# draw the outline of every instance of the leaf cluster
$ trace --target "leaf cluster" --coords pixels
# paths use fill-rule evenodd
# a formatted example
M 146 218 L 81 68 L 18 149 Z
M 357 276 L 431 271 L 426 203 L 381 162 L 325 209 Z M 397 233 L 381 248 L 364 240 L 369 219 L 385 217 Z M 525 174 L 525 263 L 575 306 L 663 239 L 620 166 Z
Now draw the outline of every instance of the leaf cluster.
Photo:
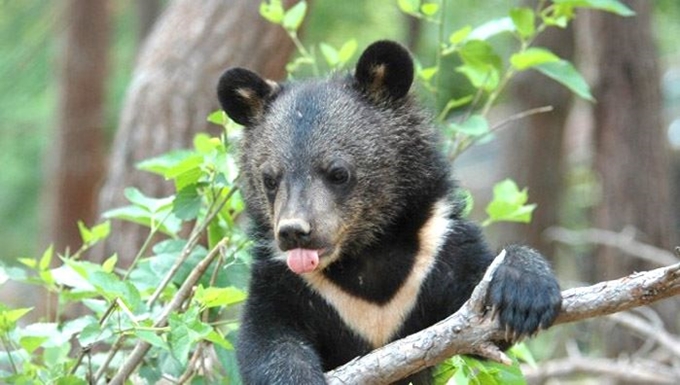
M 221 138 L 212 138 L 204 134 L 195 136 L 193 149 L 173 152 L 139 163 L 138 168 L 163 177 L 175 185 L 176 193 L 164 198 L 148 197 L 136 188 L 126 188 L 125 193 L 130 205 L 105 212 L 106 221 L 91 227 L 78 223 L 83 245 L 73 253 L 58 253 L 50 246 L 39 258 L 20 258 L 18 267 L 0 266 L 0 285 L 10 280 L 39 286 L 54 299 L 56 309 L 48 309 L 48 316 L 36 322 L 21 321 L 32 313 L 32 308 L 13 309 L 0 304 L 0 341 L 3 351 L 0 356 L 0 382 L 18 383 L 31 382 L 70 384 L 94 383 L 115 373 L 126 351 L 141 340 L 153 346 L 137 373 L 147 382 L 154 383 L 162 378 L 171 379 L 191 378 L 209 381 L 238 381 L 234 360 L 232 334 L 237 328 L 236 314 L 233 309 L 246 299 L 245 288 L 249 260 L 244 250 L 249 242 L 237 222 L 243 208 L 243 202 L 236 186 L 238 176 L 231 143 L 239 130 L 224 117 L 223 111 L 209 116 L 210 120 L 224 126 L 225 130 Z M 112 255 L 100 264 L 83 260 L 90 250 L 109 236 L 111 229 L 110 220 L 125 220 L 148 227 L 148 238 L 130 266 L 119 266 L 117 254 Z M 183 301 L 180 309 L 171 311 L 163 325 L 156 321 L 178 294 L 178 290 L 198 263 L 214 253 L 220 254 L 200 278 L 190 298 Z M 215 355 L 223 368 L 233 368 L 225 372 L 199 372 L 209 352 Z M 83 315 L 64 323 L 59 320 L 71 311 L 76 303 L 86 308 Z

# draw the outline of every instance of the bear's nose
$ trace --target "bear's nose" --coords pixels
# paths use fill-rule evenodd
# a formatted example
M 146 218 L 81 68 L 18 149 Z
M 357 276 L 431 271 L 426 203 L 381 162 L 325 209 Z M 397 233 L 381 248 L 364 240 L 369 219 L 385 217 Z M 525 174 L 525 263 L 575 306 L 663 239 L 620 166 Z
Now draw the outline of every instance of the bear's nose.
M 289 249 L 301 247 L 310 242 L 310 240 L 312 231 L 311 226 L 308 222 L 302 219 L 286 219 L 280 221 L 277 233 L 280 246 L 284 251 Z

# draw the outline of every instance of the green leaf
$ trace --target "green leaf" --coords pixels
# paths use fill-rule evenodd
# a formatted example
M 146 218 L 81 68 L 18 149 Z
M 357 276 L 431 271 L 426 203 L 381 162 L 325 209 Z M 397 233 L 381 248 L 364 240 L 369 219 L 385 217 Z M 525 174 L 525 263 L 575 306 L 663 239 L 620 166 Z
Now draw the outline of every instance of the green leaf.
M 560 28 L 566 28 L 569 22 L 574 19 L 575 15 L 573 6 L 566 5 L 560 4 L 553 4 L 553 11 L 547 13 L 543 11 L 540 15 L 542 19 L 546 26 L 556 26 Z
M 19 343 L 24 350 L 29 354 L 31 354 L 45 342 L 49 339 L 48 337 L 38 336 L 24 336 L 20 338 Z
M 211 332 L 207 334 L 204 338 L 204 339 L 213 343 L 225 349 L 228 349 L 233 350 L 234 348 L 232 344 L 216 331 L 215 330 L 211 330 Z
M 490 91 L 498 87 L 500 79 L 500 70 L 502 66 L 502 61 L 499 55 L 495 53 L 490 44 L 480 40 L 469 40 L 459 49 L 459 54 L 464 64 L 456 68 L 456 71 L 464 74 L 476 88 L 481 88 L 485 90 Z
M 416 15 L 417 15 L 421 4 L 421 0 L 398 0 L 398 6 L 401 11 L 407 14 Z
M 509 349 L 508 353 L 512 356 L 516 357 L 519 360 L 527 363 L 531 366 L 535 368 L 537 367 L 537 363 L 534 358 L 526 343 L 522 342 L 515 345 Z
M 223 145 L 220 139 L 209 135 L 204 133 L 199 133 L 194 137 L 193 142 L 194 147 L 198 153 L 205 154 L 209 154 Z
M 151 213 L 156 213 L 166 208 L 170 207 L 173 201 L 173 197 L 159 198 L 151 198 L 144 195 L 141 191 L 133 187 L 129 187 L 124 190 L 124 194 L 127 199 L 136 206 L 142 208 Z
M 591 93 L 588 85 L 585 80 L 578 71 L 574 68 L 572 64 L 565 60 L 559 60 L 561 61 L 541 64 L 534 67 L 538 71 L 564 85 L 580 97 L 591 102 L 595 100 Z
M 136 309 L 141 305 L 141 296 L 137 288 L 128 281 L 122 281 L 119 277 L 112 273 L 106 273 L 102 271 L 96 271 L 89 275 L 88 279 L 91 284 L 96 288 L 99 293 L 110 301 L 120 298 L 125 304 L 129 308 L 134 311 Z
M 456 99 L 452 99 L 447 102 L 445 109 L 449 110 L 468 104 L 474 99 L 474 95 L 469 95 Z
M 427 4 L 423 4 L 420 8 L 421 12 L 426 16 L 432 16 L 436 14 L 439 10 L 439 4 L 435 3 L 425 3 Z
M 50 245 L 45 251 L 40 259 L 40 260 L 38 264 L 38 269 L 42 271 L 47 270 L 50 266 L 53 256 L 53 245 Z
M 21 257 L 23 258 L 17 258 L 17 261 L 26 266 L 29 268 L 34 269 L 38 266 L 38 262 L 33 258 L 25 258 Z M 50 248 L 52 247 L 51 245 Z
M 110 233 L 110 221 L 106 221 L 98 225 L 96 225 L 90 229 L 82 221 L 78 221 L 78 226 L 82 241 L 86 245 L 92 245 L 108 237 Z
M 546 63 L 559 62 L 561 59 L 556 55 L 547 49 L 536 47 L 530 47 L 524 51 L 511 55 L 510 62 L 514 68 L 521 71 L 530 68 Z
M 110 328 L 106 328 L 102 329 L 98 322 L 92 322 L 83 328 L 81 332 L 78 335 L 78 340 L 81 346 L 86 347 L 95 343 L 101 341 L 105 340 L 113 335 L 113 334 Z
M 468 39 L 473 40 L 486 40 L 492 37 L 502 33 L 511 32 L 515 32 L 515 25 L 510 17 L 503 17 L 503 18 L 492 20 L 481 25 L 477 27 L 469 33 Z
M 170 213 L 169 216 L 167 212 L 151 213 L 138 206 L 132 205 L 107 211 L 102 214 L 104 218 L 114 218 L 128 221 L 140 224 L 147 227 L 158 226 L 158 230 L 163 233 L 172 237 L 176 237 L 181 227 L 181 220 Z M 163 223 L 158 223 L 162 219 L 164 219 Z
M 197 156 L 193 151 L 185 150 L 174 150 L 153 158 L 139 162 L 136 166 L 138 169 L 154 173 L 162 176 L 168 179 L 167 175 L 175 166 L 179 164 L 187 158 Z
M 575 7 L 594 9 L 610 12 L 625 17 L 634 16 L 635 12 L 626 5 L 617 0 L 553 0 L 554 4 L 565 5 Z
M 117 254 L 113 254 L 112 256 L 105 260 L 103 264 L 102 265 L 102 270 L 105 272 L 109 273 L 113 272 L 113 271 L 118 260 L 118 258 Z
M 501 221 L 527 223 L 531 221 L 531 215 L 536 206 L 535 204 L 526 204 L 528 200 L 528 193 L 526 188 L 520 191 L 515 182 L 509 179 L 507 179 L 496 184 L 493 190 L 493 199 L 485 209 L 489 217 L 483 224 L 484 227 L 492 223 Z
M 170 327 L 170 331 L 168 337 L 168 342 L 171 352 L 175 358 L 184 364 L 187 362 L 189 353 L 193 344 L 198 341 L 203 339 L 213 331 L 212 327 L 202 322 L 198 318 L 198 309 L 193 307 L 183 314 L 178 314 L 174 313 L 169 316 L 168 322 Z
M 0 305 L 0 335 L 7 333 L 12 330 L 13 330 L 16 325 L 16 321 L 17 321 L 22 317 L 29 312 L 33 310 L 33 308 L 27 308 L 11 309 L 7 308 L 3 305 Z
M 187 221 L 196 218 L 198 215 L 202 206 L 202 197 L 199 195 L 196 184 L 187 186 L 177 193 L 173 205 L 173 213 L 180 219 Z
M 515 28 L 522 39 L 526 39 L 532 37 L 535 33 L 535 16 L 534 11 L 530 8 L 514 8 L 510 10 L 510 16 Z
M 199 302 L 203 307 L 208 308 L 222 306 L 229 306 L 243 302 L 246 298 L 246 293 L 234 287 L 226 287 L 222 288 L 214 287 L 203 288 L 203 286 L 198 286 L 194 299 Z
M 338 54 L 339 64 L 342 65 L 346 64 L 353 56 L 358 48 L 358 43 L 356 39 L 351 39 L 344 43 L 340 49 L 339 48 Z
M 281 0 L 269 0 L 268 2 L 264 2 L 260 4 L 259 12 L 261 16 L 270 22 L 276 24 L 281 24 L 283 20 L 285 12 Z
M 440 67 L 434 66 L 433 67 L 423 68 L 418 71 L 418 76 L 424 80 L 424 81 L 428 81 L 433 78 L 434 75 L 438 72 L 439 68 Z
M 337 50 L 328 44 L 324 43 L 320 43 L 320 48 L 321 52 L 329 66 L 334 67 L 340 62 L 339 53 Z
M 452 44 L 456 45 L 463 42 L 469 36 L 472 31 L 472 27 L 469 25 L 466 26 L 453 32 L 449 37 L 449 42 Z
M 516 385 L 526 385 L 526 381 L 521 371 L 518 361 L 515 358 L 512 365 L 506 365 L 490 361 L 481 361 L 475 358 L 467 356 L 462 356 L 466 366 L 470 368 L 471 375 L 470 378 L 474 381 L 473 383 L 481 384 Z
M 291 32 L 294 32 L 298 30 L 304 19 L 307 10 L 307 6 L 306 1 L 302 0 L 296 4 L 287 11 L 285 13 L 282 24 L 285 29 Z
M 169 347 L 165 340 L 164 340 L 155 332 L 147 330 L 135 330 L 134 335 L 143 340 L 149 343 L 154 346 L 167 350 Z
M 229 120 L 226 113 L 222 110 L 221 109 L 213 112 L 208 115 L 207 120 L 209 122 L 220 126 L 224 126 L 228 124 Z
M 487 120 L 483 116 L 476 114 L 470 116 L 467 120 L 459 124 L 455 123 L 450 124 L 450 128 L 453 132 L 462 134 L 467 135 L 473 137 L 478 137 L 487 134 L 489 131 L 489 126 Z
M 72 288 L 76 291 L 83 292 L 90 292 L 96 289 L 89 283 L 88 279 L 90 272 L 97 271 L 87 266 L 85 261 L 77 261 L 66 259 L 63 265 L 51 270 L 54 282 L 60 285 L 67 287 Z M 99 266 L 95 265 L 98 270 Z
M 54 385 L 88 385 L 87 381 L 75 375 L 67 375 L 59 377 L 56 381 Z

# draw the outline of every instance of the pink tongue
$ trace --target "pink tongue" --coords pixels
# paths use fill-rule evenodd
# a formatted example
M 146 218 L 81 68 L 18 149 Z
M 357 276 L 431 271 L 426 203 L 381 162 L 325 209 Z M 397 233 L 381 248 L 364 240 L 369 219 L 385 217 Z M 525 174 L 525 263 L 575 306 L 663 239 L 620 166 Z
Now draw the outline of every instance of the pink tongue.
M 298 274 L 311 272 L 318 266 L 319 262 L 318 250 L 301 249 L 299 248 L 297 249 L 293 249 L 288 251 L 287 256 L 287 264 L 290 269 L 294 272 Z

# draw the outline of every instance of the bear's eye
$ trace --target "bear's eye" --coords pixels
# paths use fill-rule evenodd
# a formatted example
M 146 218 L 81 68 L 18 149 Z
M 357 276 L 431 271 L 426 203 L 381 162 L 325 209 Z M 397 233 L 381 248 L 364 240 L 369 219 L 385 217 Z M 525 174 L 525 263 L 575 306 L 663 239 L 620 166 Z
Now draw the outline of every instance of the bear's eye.
M 270 174 L 263 174 L 263 180 L 262 178 L 263 185 L 267 191 L 271 193 L 276 191 L 278 187 L 278 179 L 274 176 Z
M 344 165 L 337 164 L 330 167 L 327 173 L 327 179 L 331 184 L 338 185 L 342 185 L 347 183 L 350 179 L 350 172 L 348 168 Z

